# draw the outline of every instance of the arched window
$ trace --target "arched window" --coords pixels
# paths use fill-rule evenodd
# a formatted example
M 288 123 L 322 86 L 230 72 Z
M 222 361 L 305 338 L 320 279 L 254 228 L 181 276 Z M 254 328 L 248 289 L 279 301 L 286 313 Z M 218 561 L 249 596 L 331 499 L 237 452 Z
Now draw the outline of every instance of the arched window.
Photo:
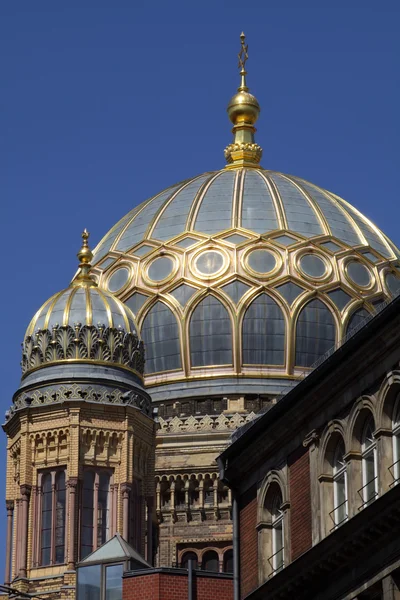
M 204 481 L 204 486 L 203 490 L 204 496 L 204 505 L 207 507 L 213 506 L 214 502 L 214 487 L 213 482 L 210 478 L 206 478 Z
M 243 321 L 243 364 L 276 365 L 283 365 L 285 362 L 285 323 L 282 311 L 276 302 L 268 295 L 262 294 L 251 303 L 246 312 Z
M 345 451 L 344 443 L 341 438 L 338 442 L 334 451 L 333 460 L 333 484 L 334 506 L 332 514 L 335 527 L 337 527 L 347 520 L 348 516 L 348 504 L 347 481 L 346 464 L 344 459 Z
M 109 501 L 110 473 L 106 471 L 98 471 L 89 469 L 84 472 L 82 495 L 80 556 L 81 560 L 106 541 L 109 536 Z
M 64 470 L 46 472 L 39 475 L 39 488 L 41 488 L 41 511 L 40 550 L 40 564 L 44 566 L 54 564 L 62 564 L 65 560 L 65 532 L 66 510 L 66 495 L 65 474 Z
M 393 433 L 393 451 L 394 463 L 391 469 L 395 484 L 398 484 L 400 480 L 400 396 L 399 396 L 396 403 L 394 413 L 392 425 Z
M 271 515 L 272 537 L 272 549 L 271 564 L 274 573 L 282 569 L 284 565 L 284 530 L 283 513 L 281 509 L 282 501 L 281 493 L 274 495 L 272 506 Z
M 146 316 L 143 323 L 141 333 L 146 351 L 146 355 L 145 372 L 148 374 L 163 371 L 175 370 L 181 368 L 181 356 L 178 324 L 176 318 L 170 309 L 163 302 L 158 301 L 151 309 Z
M 314 299 L 307 304 L 301 311 L 297 320 L 296 333 L 296 353 L 295 362 L 296 366 L 310 367 L 329 350 L 334 346 L 336 337 L 335 335 L 336 329 L 333 315 L 324 303 L 318 299 Z
M 194 552 L 190 552 L 190 551 L 184 553 L 181 559 L 181 567 L 187 569 L 189 560 L 193 561 L 192 562 L 192 568 L 197 570 L 198 566 L 198 558 L 196 553 Z
M 141 490 L 141 481 L 135 480 L 132 484 L 131 494 L 129 506 L 129 519 L 130 523 L 129 530 L 129 539 L 130 543 L 136 550 L 141 551 L 142 530 L 143 514 L 144 513 L 143 506 L 143 498 Z
M 190 323 L 190 346 L 191 362 L 192 366 L 197 367 L 212 365 L 232 364 L 232 332 L 231 323 L 228 312 L 218 299 L 213 296 L 206 296 L 199 304 L 194 311 Z
M 210 550 L 206 552 L 205 552 L 202 559 L 202 570 L 217 572 L 219 571 L 219 560 L 217 552 Z
M 263 504 L 259 510 L 259 521 L 257 526 L 259 539 L 259 544 L 260 567 L 259 571 L 261 583 L 279 571 L 284 567 L 286 554 L 285 545 L 285 531 L 287 520 L 287 513 L 282 509 L 283 501 L 281 489 L 278 483 L 274 481 L 269 486 Z
M 370 315 L 364 308 L 360 308 L 353 313 L 350 318 L 347 327 L 346 333 L 348 334 L 352 332 L 356 333 L 357 329 L 361 327 L 364 322 Z
M 365 421 L 361 439 L 362 465 L 362 493 L 363 507 L 368 505 L 378 496 L 377 463 L 377 452 L 376 441 L 373 434 L 375 428 L 372 416 Z
M 233 573 L 233 551 L 234 550 L 230 549 L 224 553 L 223 560 L 223 571 L 226 573 Z

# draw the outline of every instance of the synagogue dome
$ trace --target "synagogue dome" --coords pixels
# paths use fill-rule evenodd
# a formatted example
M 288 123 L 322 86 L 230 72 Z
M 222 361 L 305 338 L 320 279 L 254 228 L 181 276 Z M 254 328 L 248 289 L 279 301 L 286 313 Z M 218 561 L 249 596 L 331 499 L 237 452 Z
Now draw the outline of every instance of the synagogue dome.
M 227 109 L 233 124 L 234 141 L 225 150 L 227 165 L 223 170 L 207 172 L 172 186 L 136 206 L 109 231 L 94 250 L 93 271 L 103 288 L 114 294 L 134 312 L 146 352 L 145 381 L 155 399 L 181 396 L 184 390 L 193 395 L 218 389 L 259 393 L 259 389 L 279 390 L 284 381 L 297 379 L 387 299 L 396 294 L 400 283 L 399 250 L 366 216 L 339 196 L 299 177 L 264 169 L 260 164 L 262 149 L 254 140 L 254 125 L 259 113 L 258 101 L 248 91 L 245 68 L 246 53 L 241 63 L 241 84 Z

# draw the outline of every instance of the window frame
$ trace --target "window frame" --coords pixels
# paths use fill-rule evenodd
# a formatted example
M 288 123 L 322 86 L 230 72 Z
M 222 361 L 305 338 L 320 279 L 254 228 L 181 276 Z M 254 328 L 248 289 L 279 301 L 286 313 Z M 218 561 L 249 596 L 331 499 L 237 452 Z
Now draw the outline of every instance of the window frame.
M 81 481 L 80 492 L 79 530 L 79 560 L 81 561 L 110 539 L 112 526 L 111 520 L 112 518 L 112 489 L 114 477 L 114 473 L 112 469 L 100 467 L 85 467 L 83 473 L 83 477 Z M 92 532 L 92 542 L 91 549 L 86 555 L 82 555 L 83 542 L 82 530 L 84 525 L 83 510 L 84 509 L 83 502 L 85 473 L 94 473 L 93 484 L 93 509 Z M 99 520 L 98 501 L 99 495 L 100 475 L 106 473 L 109 477 L 107 495 L 107 515 L 106 538 L 99 545 L 98 533 Z M 84 547 L 89 547 L 86 543 Z M 94 517 L 97 513 L 97 518 Z
M 347 467 L 346 461 L 344 460 L 345 450 L 343 439 L 340 439 L 337 443 L 334 452 L 332 470 L 333 492 L 333 509 L 330 514 L 333 514 L 334 528 L 335 529 L 348 520 L 349 516 L 348 495 L 348 490 Z M 338 503 L 339 496 L 338 485 L 339 480 L 343 478 L 344 484 L 344 493 L 345 499 L 343 503 Z M 345 517 L 342 519 L 338 520 L 337 515 L 337 511 L 344 503 Z M 342 455 L 342 466 L 338 468 L 339 456 Z
M 41 567 L 47 567 L 57 565 L 64 565 L 67 561 L 67 535 L 68 529 L 67 525 L 68 505 L 67 482 L 67 471 L 66 466 L 58 466 L 55 468 L 44 469 L 37 472 L 37 492 L 36 496 L 38 505 L 35 512 L 39 521 L 36 532 L 37 539 L 34 543 L 34 554 L 36 554 L 36 562 L 34 559 L 34 566 Z M 50 515 L 50 558 L 49 562 L 43 562 L 43 511 L 43 480 L 45 476 L 50 476 L 51 496 L 51 504 Z M 64 508 L 63 527 L 64 531 L 63 540 L 63 561 L 57 562 L 56 558 L 56 551 L 57 547 L 56 540 L 56 532 L 58 528 L 56 519 L 58 490 L 57 489 L 57 479 L 62 473 L 64 476 Z
M 361 508 L 364 508 L 370 505 L 379 495 L 378 486 L 378 467 L 377 442 L 373 434 L 375 427 L 374 419 L 370 415 L 366 420 L 363 426 L 361 438 L 361 470 L 362 486 L 361 490 L 362 504 Z M 367 459 L 372 455 L 373 459 L 374 477 L 367 480 L 368 466 L 372 463 Z M 369 496 L 368 486 L 374 481 L 374 493 L 372 497 Z M 370 428 L 370 438 L 368 441 L 368 432 Z

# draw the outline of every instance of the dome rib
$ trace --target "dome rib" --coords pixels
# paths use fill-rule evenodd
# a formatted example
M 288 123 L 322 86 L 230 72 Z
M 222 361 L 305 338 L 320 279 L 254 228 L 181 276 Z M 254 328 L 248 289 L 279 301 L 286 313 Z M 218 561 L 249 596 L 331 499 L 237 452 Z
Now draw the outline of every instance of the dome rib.
M 288 225 L 286 216 L 283 204 L 282 199 L 278 191 L 276 186 L 269 176 L 264 172 L 259 171 L 258 173 L 265 183 L 270 193 L 275 210 L 275 212 L 277 219 L 278 228 L 284 229 L 288 229 Z
M 215 171 L 217 172 L 212 172 L 210 178 L 204 182 L 202 187 L 199 189 L 198 193 L 191 203 L 187 217 L 184 230 L 194 232 L 194 225 L 196 221 L 199 210 L 204 196 L 207 192 L 210 187 L 217 178 L 221 175 L 222 171 Z
M 295 179 L 289 177 L 282 174 L 281 173 L 281 177 L 289 181 L 301 192 L 308 202 L 312 207 L 319 218 L 319 221 L 326 235 L 332 235 L 331 229 L 327 219 L 324 214 L 319 205 L 307 190 L 298 183 L 297 183 Z
M 164 241 L 181 233 L 179 229 L 180 225 L 184 226 L 193 201 L 193 195 L 190 195 L 192 186 L 195 188 L 194 195 L 194 199 L 200 193 L 203 185 L 209 178 L 209 174 L 203 174 L 191 180 L 189 180 L 183 185 L 179 187 L 163 206 L 153 220 L 148 230 L 146 237 L 159 240 Z M 170 219 L 172 222 L 172 230 L 170 234 L 157 235 L 157 231 L 162 229 L 163 225 L 167 225 L 167 232 Z M 179 209 L 176 208 L 179 203 Z
M 193 231 L 199 232 L 209 235 L 214 235 L 223 230 L 232 228 L 233 218 L 234 188 L 235 190 L 236 172 L 227 170 L 219 173 L 204 193 L 200 202 L 196 217 L 193 224 Z

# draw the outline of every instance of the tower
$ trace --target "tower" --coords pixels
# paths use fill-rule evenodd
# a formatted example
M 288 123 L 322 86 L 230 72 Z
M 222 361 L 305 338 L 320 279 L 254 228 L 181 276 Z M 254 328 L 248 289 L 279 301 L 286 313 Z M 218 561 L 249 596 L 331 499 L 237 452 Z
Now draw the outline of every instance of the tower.
M 7 550 L 6 581 L 22 592 L 54 592 L 55 597 L 75 597 L 75 565 L 118 532 L 142 555 L 152 560 L 152 501 L 154 493 L 154 427 L 150 398 L 143 388 L 144 351 L 132 312 L 108 291 L 99 287 L 90 272 L 92 255 L 88 245 L 89 233 L 82 233 L 83 243 L 78 255 L 80 261 L 78 274 L 69 287 L 50 298 L 36 313 L 27 329 L 23 344 L 22 379 L 3 427 L 7 435 Z

